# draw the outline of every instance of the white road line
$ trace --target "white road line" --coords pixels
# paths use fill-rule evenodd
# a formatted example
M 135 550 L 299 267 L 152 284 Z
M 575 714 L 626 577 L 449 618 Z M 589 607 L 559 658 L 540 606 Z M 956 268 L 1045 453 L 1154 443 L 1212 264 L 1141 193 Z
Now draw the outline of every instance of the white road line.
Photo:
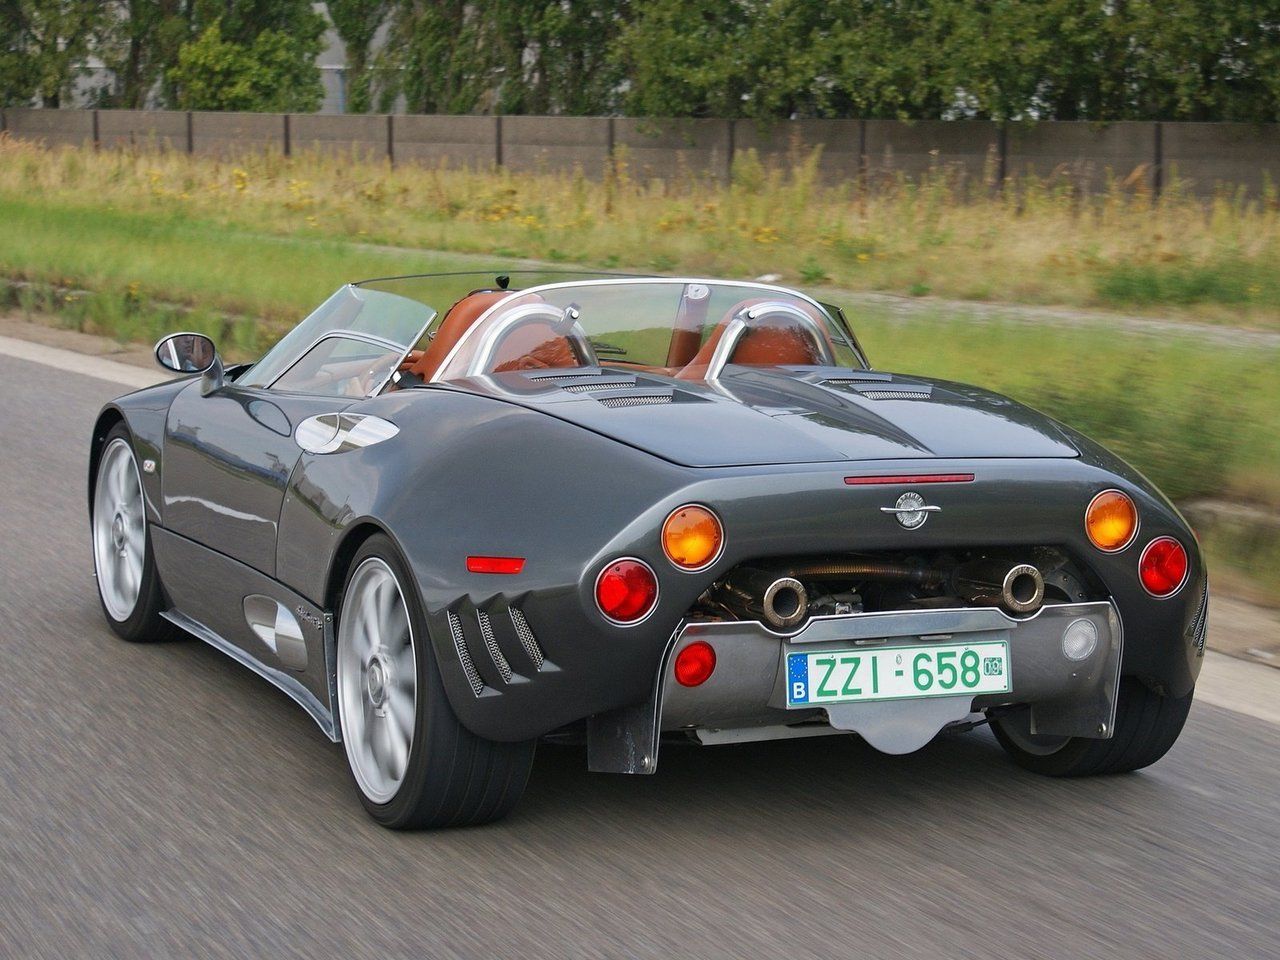
M 153 385 L 172 378 L 158 370 L 152 372 L 142 368 L 86 354 L 12 338 L 0 336 L 0 354 L 14 358 L 36 363 L 123 385 L 137 389 Z
M 1280 725 L 1280 670 L 1269 666 L 1253 663 L 1213 651 L 1206 651 L 1204 664 L 1196 688 L 1196 700 L 1249 716 L 1273 724 Z
M 1195 691 L 1197 700 L 1280 726 L 1280 670 L 1234 658 L 1212 651 L 1206 651 L 1204 666 Z M 137 367 L 72 351 L 0 336 L 0 355 L 37 363 L 136 388 L 149 386 L 170 379 L 159 371 L 153 373 Z

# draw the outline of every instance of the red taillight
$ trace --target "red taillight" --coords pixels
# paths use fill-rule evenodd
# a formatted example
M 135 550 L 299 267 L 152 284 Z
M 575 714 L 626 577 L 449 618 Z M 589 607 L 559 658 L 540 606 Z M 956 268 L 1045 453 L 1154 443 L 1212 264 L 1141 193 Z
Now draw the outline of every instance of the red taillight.
M 957 473 L 955 474 L 922 474 L 900 475 L 865 475 L 844 477 L 845 485 L 915 485 L 931 483 L 965 483 L 974 481 L 974 474 L 968 473 Z
M 1140 578 L 1145 589 L 1155 597 L 1162 598 L 1170 596 L 1182 586 L 1188 573 L 1188 559 L 1185 549 L 1178 541 L 1170 537 L 1160 537 L 1148 544 L 1142 553 L 1139 565 Z
M 676 679 L 682 686 L 693 687 L 700 685 L 710 678 L 716 666 L 716 655 L 713 647 L 705 641 L 696 641 L 680 651 L 675 660 L 674 673 Z
M 525 562 L 524 558 L 510 557 L 468 556 L 466 562 L 466 567 L 469 572 L 488 574 L 519 574 L 522 570 Z
M 657 601 L 658 585 L 655 574 L 647 564 L 635 559 L 621 559 L 607 566 L 598 577 L 595 590 L 597 603 L 602 613 L 611 620 L 624 624 L 636 623 L 648 615 Z

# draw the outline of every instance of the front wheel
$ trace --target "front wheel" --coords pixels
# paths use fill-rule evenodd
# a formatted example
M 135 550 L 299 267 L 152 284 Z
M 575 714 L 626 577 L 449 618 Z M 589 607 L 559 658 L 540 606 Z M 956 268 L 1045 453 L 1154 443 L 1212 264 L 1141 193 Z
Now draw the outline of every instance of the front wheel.
M 91 529 L 95 574 L 101 606 L 112 630 L 123 639 L 136 642 L 170 639 L 178 634 L 177 628 L 161 617 L 165 604 L 150 539 L 140 475 L 127 428 L 118 423 L 107 435 L 94 480 Z
M 1030 734 L 1028 708 L 992 720 L 991 726 L 998 741 L 1017 764 L 1033 772 L 1048 776 L 1073 777 L 1131 772 L 1155 763 L 1171 748 L 1183 728 L 1193 697 L 1193 691 L 1180 698 L 1162 696 L 1134 678 L 1126 677 L 1120 681 L 1113 737 L 1104 740 L 1074 737 L 1050 737 Z
M 367 540 L 353 559 L 339 610 L 337 640 L 337 684 L 339 717 L 347 760 L 361 800 L 374 820 L 394 829 L 476 825 L 502 818 L 513 808 L 522 793 L 532 765 L 534 742 L 500 743 L 479 737 L 463 727 L 449 705 L 410 575 L 389 538 L 379 534 Z

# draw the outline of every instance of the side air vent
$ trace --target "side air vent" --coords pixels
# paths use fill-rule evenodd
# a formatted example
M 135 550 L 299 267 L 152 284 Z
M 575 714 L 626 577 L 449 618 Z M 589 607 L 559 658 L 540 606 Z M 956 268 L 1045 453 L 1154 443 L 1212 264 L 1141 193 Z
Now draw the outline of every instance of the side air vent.
M 544 655 L 522 611 L 513 605 L 510 609 L 510 616 L 517 635 L 526 653 L 537 669 L 541 670 L 545 660 Z
M 485 611 L 481 610 L 477 612 L 477 618 L 483 640 L 490 656 L 498 670 L 504 683 L 510 683 L 512 678 L 512 670 L 506 658 L 500 648 L 494 635 L 492 624 L 488 615 Z
M 461 620 L 455 612 L 449 610 L 448 619 L 450 631 L 462 669 L 475 696 L 480 697 L 484 689 L 484 684 L 474 664 L 463 632 Z
M 1189 631 L 1190 642 L 1194 645 L 1199 653 L 1203 653 L 1205 647 L 1207 630 L 1208 596 L 1207 586 L 1196 614 L 1192 621 Z
M 606 397 L 599 398 L 599 402 L 606 407 L 618 408 L 672 403 L 674 398 L 672 394 L 648 394 L 644 395 Z

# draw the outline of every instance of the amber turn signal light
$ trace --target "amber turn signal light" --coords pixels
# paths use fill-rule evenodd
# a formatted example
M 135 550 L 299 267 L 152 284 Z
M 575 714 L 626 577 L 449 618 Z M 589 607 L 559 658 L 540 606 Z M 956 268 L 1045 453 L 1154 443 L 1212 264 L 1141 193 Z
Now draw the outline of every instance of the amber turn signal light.
M 1117 490 L 1106 490 L 1096 495 L 1090 503 L 1086 511 L 1085 526 L 1088 537 L 1095 547 L 1106 552 L 1116 552 L 1128 546 L 1136 536 L 1138 525 L 1138 513 L 1133 501 L 1125 494 Z
M 707 508 L 694 504 L 688 504 L 676 509 L 667 518 L 662 527 L 662 542 L 664 551 L 671 562 L 681 569 L 688 571 L 700 570 L 711 564 L 719 557 L 723 544 L 723 528 L 715 514 Z

